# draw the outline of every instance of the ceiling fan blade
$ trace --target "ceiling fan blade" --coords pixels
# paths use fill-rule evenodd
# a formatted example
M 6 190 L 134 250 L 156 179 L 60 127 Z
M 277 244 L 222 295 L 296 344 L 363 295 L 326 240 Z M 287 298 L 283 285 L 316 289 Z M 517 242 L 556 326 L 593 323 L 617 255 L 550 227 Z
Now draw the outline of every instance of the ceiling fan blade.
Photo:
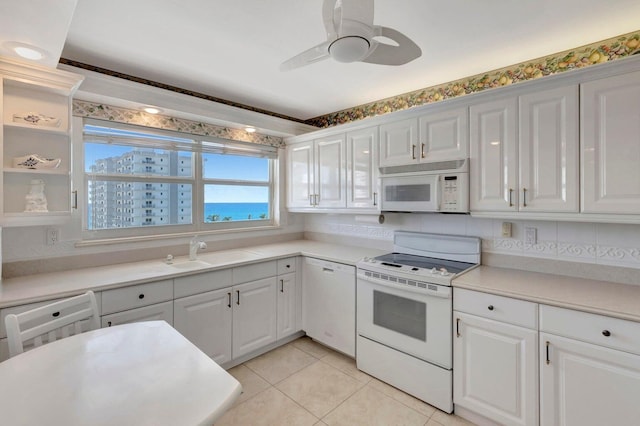
M 299 54 L 287 60 L 280 65 L 280 71 L 287 71 L 307 65 L 323 60 L 329 57 L 329 53 L 328 48 L 331 42 L 326 41 Z
M 405 64 L 421 56 L 422 52 L 418 45 L 402 33 L 394 29 L 386 27 L 375 26 L 375 36 L 385 37 L 392 40 L 398 44 L 397 46 L 383 43 L 374 38 L 371 52 L 361 61 L 369 63 L 397 66 Z
M 324 0 L 322 12 L 323 16 L 323 21 L 328 40 L 329 39 L 337 38 L 337 27 L 334 21 L 334 11 L 336 4 L 339 0 Z
M 338 3 L 341 3 L 341 14 L 342 20 L 355 21 L 373 28 L 374 12 L 374 0 L 338 0 Z

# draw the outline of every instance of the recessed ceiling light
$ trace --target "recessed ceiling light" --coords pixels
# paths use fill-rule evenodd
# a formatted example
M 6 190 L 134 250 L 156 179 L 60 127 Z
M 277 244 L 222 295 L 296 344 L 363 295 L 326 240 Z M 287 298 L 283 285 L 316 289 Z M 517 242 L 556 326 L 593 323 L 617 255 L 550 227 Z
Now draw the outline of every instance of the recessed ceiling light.
M 144 107 L 143 110 L 148 113 L 151 114 L 157 114 L 161 112 L 162 111 L 158 108 L 154 107 Z
M 19 56 L 26 59 L 38 61 L 46 57 L 47 53 L 42 49 L 35 46 L 24 43 L 18 42 L 7 42 L 3 44 L 7 48 L 12 50 Z
M 246 126 L 248 127 L 245 127 L 245 131 L 249 133 L 253 133 L 256 132 L 256 128 L 250 126 Z

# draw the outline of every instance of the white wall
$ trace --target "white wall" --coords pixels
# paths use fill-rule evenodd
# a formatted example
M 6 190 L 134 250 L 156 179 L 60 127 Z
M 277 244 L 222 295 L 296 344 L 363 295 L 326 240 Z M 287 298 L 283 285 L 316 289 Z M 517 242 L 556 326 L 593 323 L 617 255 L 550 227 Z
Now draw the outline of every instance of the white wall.
M 354 215 L 307 214 L 305 218 L 305 232 L 329 234 L 337 236 L 360 237 L 376 240 L 378 242 L 393 240 L 393 230 L 400 230 L 465 235 L 482 237 L 482 252 L 559 260 L 602 265 L 619 266 L 640 269 L 640 225 L 560 222 L 548 221 L 512 221 L 512 238 L 503 238 L 501 234 L 503 220 L 476 218 L 466 215 L 424 214 L 398 214 L 385 214 L 385 223 L 381 225 L 357 222 Z M 531 245 L 524 242 L 525 227 L 534 227 L 537 231 L 537 244 Z

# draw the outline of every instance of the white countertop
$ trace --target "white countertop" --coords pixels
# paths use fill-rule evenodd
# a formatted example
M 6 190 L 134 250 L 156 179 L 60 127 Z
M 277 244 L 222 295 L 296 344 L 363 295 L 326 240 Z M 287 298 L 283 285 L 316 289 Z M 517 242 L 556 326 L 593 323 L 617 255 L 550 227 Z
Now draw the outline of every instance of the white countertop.
M 0 411 L 3 424 L 37 425 L 41 424 L 68 425 L 211 425 L 229 408 L 241 393 L 240 383 L 168 324 L 163 321 L 149 321 L 109 327 L 71 336 L 36 348 L 0 363 L 0 373 L 4 386 L 0 387 Z
M 521 299 L 545 304 L 616 317 L 629 320 L 640 321 L 640 285 L 623 284 L 518 270 L 485 266 L 480 266 L 453 280 L 453 286 L 473 290 Z
M 119 264 L 10 278 L 2 281 L 0 293 L 0 308 L 78 294 L 90 289 L 95 291 L 172 278 L 208 271 L 238 266 L 285 257 L 303 255 L 353 265 L 364 256 L 376 256 L 386 253 L 381 250 L 332 244 L 307 240 L 295 240 L 295 241 L 214 252 L 202 252 L 198 254 L 198 259 L 204 262 L 190 262 L 184 257 L 175 258 L 172 265 L 167 265 L 163 259 Z

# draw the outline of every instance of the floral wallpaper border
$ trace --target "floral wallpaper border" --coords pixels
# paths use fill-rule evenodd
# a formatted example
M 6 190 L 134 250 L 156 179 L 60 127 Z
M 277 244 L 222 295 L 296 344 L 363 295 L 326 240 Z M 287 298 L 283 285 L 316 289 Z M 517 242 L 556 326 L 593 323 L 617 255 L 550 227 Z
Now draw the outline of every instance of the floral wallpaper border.
M 163 115 L 151 114 L 141 111 L 98 103 L 73 99 L 73 115 L 115 122 L 145 126 L 155 128 L 175 131 L 203 136 L 208 136 L 237 141 L 247 142 L 279 148 L 284 148 L 285 144 L 283 138 L 255 133 L 249 133 L 244 130 L 225 127 Z
M 305 124 L 323 128 L 351 122 L 452 98 L 542 77 L 589 66 L 626 57 L 640 53 L 640 30 L 634 32 L 577 48 L 481 74 L 426 88 L 340 111 L 305 120 Z

